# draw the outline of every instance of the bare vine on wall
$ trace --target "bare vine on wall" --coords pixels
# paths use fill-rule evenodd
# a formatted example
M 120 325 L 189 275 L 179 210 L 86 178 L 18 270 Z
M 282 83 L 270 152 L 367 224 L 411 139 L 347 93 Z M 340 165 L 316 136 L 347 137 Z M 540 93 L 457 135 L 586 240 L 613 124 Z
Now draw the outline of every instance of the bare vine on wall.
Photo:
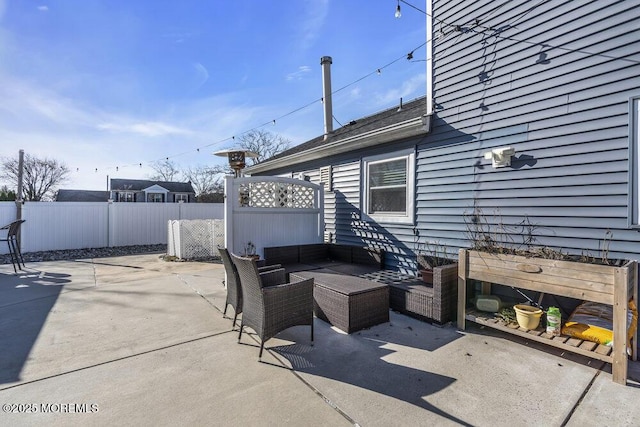
M 588 263 L 608 265 L 619 264 L 621 260 L 613 260 L 609 259 L 610 247 L 613 236 L 612 230 L 607 229 L 603 238 L 599 243 L 599 255 L 595 256 L 585 249 L 579 256 L 569 254 L 561 250 L 538 244 L 537 236 L 543 228 L 537 224 L 533 223 L 527 215 L 518 223 L 510 225 L 505 222 L 497 209 L 492 216 L 485 215 L 481 208 L 475 207 L 472 213 L 464 213 L 466 239 L 471 243 L 471 249 L 473 250 L 498 254 L 512 254 L 538 258 L 576 261 Z

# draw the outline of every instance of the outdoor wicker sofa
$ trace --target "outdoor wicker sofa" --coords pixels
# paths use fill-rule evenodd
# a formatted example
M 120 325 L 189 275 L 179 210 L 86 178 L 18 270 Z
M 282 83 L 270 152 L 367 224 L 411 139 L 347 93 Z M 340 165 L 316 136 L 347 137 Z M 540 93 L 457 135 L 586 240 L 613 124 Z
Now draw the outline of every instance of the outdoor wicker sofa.
M 384 251 L 380 249 L 337 244 L 320 243 L 263 248 L 266 265 L 279 263 L 289 273 L 322 269 L 326 269 L 349 276 L 355 276 L 389 286 L 389 303 L 391 309 L 422 320 L 443 324 L 455 319 L 457 299 L 457 267 L 435 272 L 434 285 L 427 285 L 417 277 L 390 270 L 384 270 Z
M 337 272 L 354 276 L 380 270 L 384 268 L 384 253 L 382 249 L 339 244 L 321 243 L 307 244 L 271 247 L 264 247 L 265 265 L 280 264 L 287 273 L 325 268 L 333 270 Z

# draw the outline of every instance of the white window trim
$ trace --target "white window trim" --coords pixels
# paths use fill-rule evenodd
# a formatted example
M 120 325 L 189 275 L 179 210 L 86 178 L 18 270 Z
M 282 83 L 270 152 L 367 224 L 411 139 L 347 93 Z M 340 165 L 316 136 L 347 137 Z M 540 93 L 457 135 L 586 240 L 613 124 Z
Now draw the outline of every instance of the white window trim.
M 414 224 L 415 214 L 415 199 L 414 195 L 415 181 L 415 149 L 408 149 L 387 154 L 367 157 L 362 159 L 361 190 L 361 214 L 363 219 L 380 223 Z M 374 163 L 403 159 L 407 161 L 406 206 L 406 214 L 369 214 L 368 210 L 369 202 L 369 183 L 368 176 L 369 164 Z
M 629 208 L 628 221 L 629 227 L 640 228 L 640 148 L 640 96 L 636 96 L 629 99 L 629 192 Z

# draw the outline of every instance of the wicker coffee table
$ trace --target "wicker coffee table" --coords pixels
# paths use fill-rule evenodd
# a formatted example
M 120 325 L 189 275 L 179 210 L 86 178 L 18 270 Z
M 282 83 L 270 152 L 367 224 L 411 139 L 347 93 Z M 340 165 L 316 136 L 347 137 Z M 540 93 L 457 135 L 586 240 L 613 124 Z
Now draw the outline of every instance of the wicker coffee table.
M 306 271 L 291 273 L 291 278 L 305 279 L 314 278 L 314 312 L 316 316 L 345 332 L 350 333 L 385 322 L 389 322 L 389 290 L 388 285 L 324 269 Z

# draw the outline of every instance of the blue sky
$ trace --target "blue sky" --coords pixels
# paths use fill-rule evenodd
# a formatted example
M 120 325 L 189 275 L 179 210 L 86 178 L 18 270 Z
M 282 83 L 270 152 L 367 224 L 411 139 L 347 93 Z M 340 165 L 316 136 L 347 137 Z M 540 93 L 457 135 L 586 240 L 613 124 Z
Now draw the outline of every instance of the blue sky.
M 297 144 L 323 133 L 321 56 L 332 56 L 332 90 L 351 84 L 333 96 L 334 117 L 342 124 L 398 104 L 400 97 L 409 100 L 425 94 L 425 47 L 415 50 L 413 62 L 403 58 L 376 73 L 377 69 L 402 57 L 425 42 L 425 15 L 403 4 L 401 19 L 394 18 L 396 0 L 237 0 L 233 1 L 63 0 L 0 0 L 0 157 L 17 157 L 18 150 L 64 162 L 72 171 L 70 181 L 62 187 L 76 189 L 106 189 L 106 178 L 148 178 L 151 162 L 168 157 L 180 167 L 222 164 L 225 160 L 210 153 L 234 146 L 232 137 L 286 115 L 264 129 L 280 135 Z M 417 1 L 412 3 L 424 11 L 424 2 Z M 287 114 L 309 104 L 313 104 L 293 114 Z

